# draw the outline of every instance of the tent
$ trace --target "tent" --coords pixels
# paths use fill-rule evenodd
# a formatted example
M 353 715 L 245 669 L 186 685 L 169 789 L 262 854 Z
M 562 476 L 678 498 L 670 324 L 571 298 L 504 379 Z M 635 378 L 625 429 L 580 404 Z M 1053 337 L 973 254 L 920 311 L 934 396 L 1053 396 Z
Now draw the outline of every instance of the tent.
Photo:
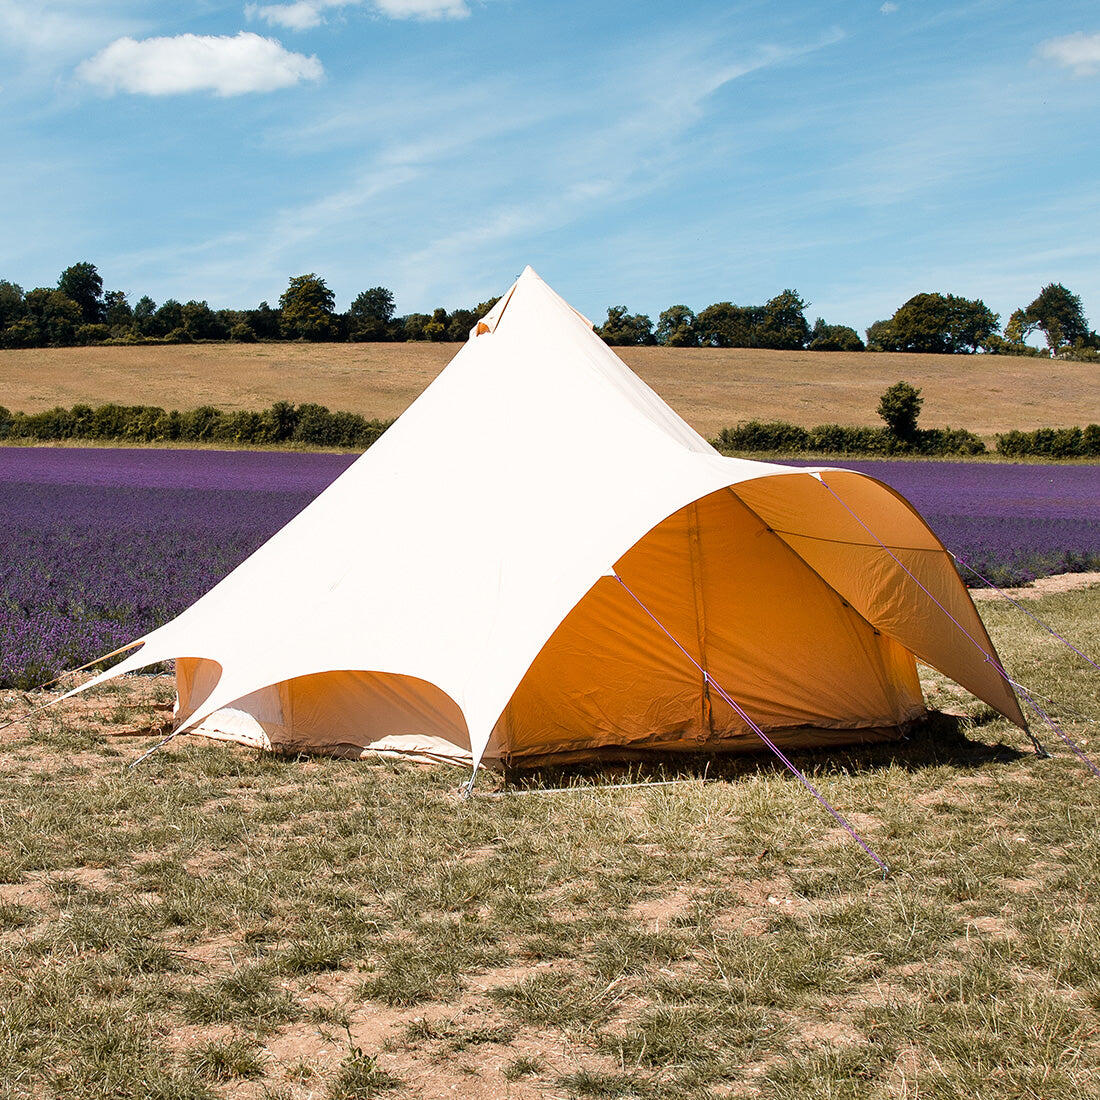
M 915 661 L 926 662 L 1026 729 L 1022 713 L 951 557 L 910 504 L 883 483 L 855 472 L 724 458 L 625 366 L 581 317 L 528 267 L 488 314 L 449 365 L 372 448 L 249 559 L 178 617 L 133 643 L 128 657 L 84 686 L 174 658 L 178 693 L 176 729 L 286 750 L 341 753 L 393 752 L 477 764 L 563 760 L 604 752 L 758 750 L 757 725 L 780 747 L 821 746 L 891 737 L 926 713 Z

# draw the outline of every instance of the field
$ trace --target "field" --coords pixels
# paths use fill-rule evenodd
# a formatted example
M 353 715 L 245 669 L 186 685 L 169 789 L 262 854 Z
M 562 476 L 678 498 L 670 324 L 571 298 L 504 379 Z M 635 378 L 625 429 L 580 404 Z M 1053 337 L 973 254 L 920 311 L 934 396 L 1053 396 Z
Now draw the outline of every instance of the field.
M 1039 759 L 1021 733 L 933 672 L 922 673 L 933 716 L 906 741 L 838 752 L 797 753 L 796 761 L 894 869 L 888 879 L 770 758 L 668 761 L 660 770 L 548 772 L 513 786 L 484 774 L 473 800 L 456 797 L 463 773 L 444 767 L 274 757 L 184 736 L 132 771 L 125 767 L 169 729 L 174 682 L 165 675 L 133 676 L 29 717 L 44 695 L 14 690 L 135 636 L 192 601 L 340 473 L 353 456 L 296 453 L 7 448 L 0 455 L 0 728 L 0 763 L 0 1097 L 196 1100 L 359 1100 L 366 1098 L 834 1098 L 838 1100 L 1085 1100 L 1100 1092 L 1099 782 L 1052 731 L 1036 728 L 1055 756 Z M 910 496 L 952 548 L 1001 581 L 1100 562 L 1100 489 L 1093 466 L 856 463 Z M 1003 601 L 979 602 L 1006 665 L 1091 753 L 1100 716 L 1096 671 Z M 1056 585 L 1027 605 L 1094 657 L 1100 652 L 1100 584 Z M 616 788 L 624 780 L 673 783 Z
M 0 1094 L 9 1097 L 338 1100 L 372 1097 L 728 1097 L 969 1100 L 1085 1100 L 1100 1094 L 1100 848 L 1100 785 L 1052 735 L 1053 760 L 1038 759 L 1017 731 L 930 676 L 930 702 L 948 710 L 907 742 L 797 759 L 894 868 L 886 881 L 793 780 L 760 758 L 724 772 L 687 761 L 664 774 L 678 785 L 606 789 L 614 774 L 571 776 L 567 793 L 516 793 L 455 798 L 459 772 L 441 768 L 276 758 L 184 738 L 133 771 L 124 768 L 163 726 L 173 690 L 168 679 L 133 678 L 2 733 L 0 816 Z M 1088 743 L 1100 718 L 1095 673 L 1004 604 L 980 605 L 1011 673 L 1054 701 L 1071 734 Z M 1100 588 L 1049 595 L 1030 605 L 1094 654 L 1100 649 Z M 0 692 L 0 719 L 24 713 L 23 696 Z
M 621 357 L 704 436 L 711 438 L 724 427 L 746 419 L 784 419 L 807 427 L 826 422 L 855 425 L 876 424 L 875 408 L 882 390 L 902 378 L 921 388 L 924 396 L 923 427 L 963 427 L 987 437 L 1008 430 L 1082 425 L 1100 419 L 1100 375 L 1087 364 L 1011 357 L 788 352 L 730 349 L 621 348 Z M 82 402 L 97 404 L 110 401 L 185 409 L 207 404 L 229 409 L 261 409 L 278 400 L 308 401 L 377 418 L 396 417 L 455 355 L 460 344 L 276 344 L 0 350 L 0 404 L 25 413 Z

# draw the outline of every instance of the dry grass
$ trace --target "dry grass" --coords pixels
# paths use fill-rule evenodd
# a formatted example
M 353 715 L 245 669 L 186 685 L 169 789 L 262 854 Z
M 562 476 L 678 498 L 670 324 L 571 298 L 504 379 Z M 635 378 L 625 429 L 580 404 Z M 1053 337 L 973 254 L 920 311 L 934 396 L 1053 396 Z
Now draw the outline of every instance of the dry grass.
M 783 419 L 806 426 L 827 422 L 854 425 L 877 423 L 874 409 L 884 388 L 902 378 L 922 388 L 925 399 L 922 425 L 965 427 L 985 436 L 1015 428 L 1074 426 L 1094 420 L 1100 407 L 1100 376 L 1086 364 L 1006 357 L 788 352 L 646 348 L 617 349 L 628 364 L 707 438 L 744 418 Z M 280 344 L 12 350 L 0 351 L 0 403 L 27 412 L 73 403 L 114 401 L 186 408 L 208 403 L 230 409 L 262 409 L 277 400 L 310 401 L 372 417 L 391 418 L 403 411 L 459 349 L 459 344 Z
M 572 792 L 456 800 L 457 772 L 406 765 L 278 759 L 203 741 L 176 743 L 133 773 L 123 769 L 163 722 L 170 681 L 138 677 L 59 713 L 47 712 L 0 748 L 0 1096 L 276 1100 L 441 1097 L 828 1097 L 855 1100 L 1080 1100 L 1100 1094 L 1100 848 L 1100 784 L 1062 748 L 1043 762 L 1012 728 L 930 676 L 934 698 L 969 715 L 936 721 L 910 742 L 841 753 L 799 755 L 829 798 L 854 818 L 896 870 L 886 882 L 794 782 L 764 761 L 741 761 L 712 783 L 685 764 L 683 785 L 607 790 L 604 776 L 578 776 Z M 1010 608 L 982 605 L 1012 673 L 1068 707 L 1070 732 L 1091 741 L 1100 713 L 1095 677 Z M 1093 652 L 1100 648 L 1100 589 L 1047 594 L 1033 606 Z M 17 712 L 23 697 L 7 692 L 0 710 Z

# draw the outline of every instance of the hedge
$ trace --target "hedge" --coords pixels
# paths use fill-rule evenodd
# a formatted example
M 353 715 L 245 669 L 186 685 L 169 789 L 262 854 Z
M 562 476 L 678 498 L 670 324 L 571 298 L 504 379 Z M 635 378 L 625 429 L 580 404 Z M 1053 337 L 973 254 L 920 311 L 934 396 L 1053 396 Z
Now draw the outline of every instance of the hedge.
M 1100 457 L 1100 424 L 1090 424 L 1084 428 L 1076 427 L 1060 429 L 1042 428 L 1030 432 L 1012 431 L 996 436 L 996 448 L 998 453 L 1011 457 L 1030 456 L 1040 456 L 1053 458 Z
M 392 421 L 369 420 L 355 413 L 333 412 L 321 405 L 278 402 L 262 412 L 240 411 L 227 413 L 215 407 L 205 406 L 182 412 L 153 406 L 108 404 L 95 407 L 79 404 L 67 409 L 60 407 L 36 414 L 12 413 L 0 405 L 0 440 L 64 441 L 82 439 L 109 442 L 209 442 L 254 445 L 295 443 L 318 446 L 366 449 L 380 437 Z
M 79 440 L 124 443 L 189 442 L 258 445 L 286 443 L 365 450 L 375 442 L 392 423 L 347 412 L 333 412 L 319 404 L 279 402 L 262 411 L 225 412 L 211 405 L 180 412 L 154 406 L 107 404 L 94 407 L 82 404 L 31 414 L 13 413 L 0 405 L 0 440 L 56 441 Z M 754 420 L 723 429 L 713 444 L 722 451 L 867 455 L 976 455 L 986 453 L 985 443 L 973 432 L 952 428 L 920 430 L 910 439 L 900 439 L 884 427 L 848 427 L 829 423 L 808 429 L 783 421 L 765 422 Z M 996 437 L 996 452 L 1007 457 L 1100 458 L 1100 424 L 1083 427 L 1007 432 Z
M 985 453 L 987 448 L 980 437 L 966 430 L 953 428 L 918 430 L 911 438 L 901 439 L 884 427 L 848 427 L 836 424 L 824 424 L 808 429 L 784 421 L 764 422 L 752 420 L 722 430 L 713 444 L 720 450 L 731 451 L 868 455 L 973 455 Z

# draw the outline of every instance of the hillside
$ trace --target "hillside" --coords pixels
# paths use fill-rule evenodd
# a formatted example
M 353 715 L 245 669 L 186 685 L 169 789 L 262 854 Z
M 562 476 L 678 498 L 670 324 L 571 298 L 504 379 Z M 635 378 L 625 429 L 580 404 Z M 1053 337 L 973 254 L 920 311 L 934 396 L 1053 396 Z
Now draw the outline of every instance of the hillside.
M 1088 364 L 1009 357 L 764 351 L 744 349 L 621 348 L 622 358 L 704 435 L 712 436 L 725 426 L 750 418 L 787 420 L 807 426 L 829 421 L 850 425 L 874 423 L 878 395 L 899 378 L 921 387 L 926 401 L 921 425 L 966 427 L 986 436 L 1013 428 L 1070 426 L 1100 420 L 1100 374 Z M 228 409 L 265 407 L 278 400 L 314 402 L 383 419 L 398 415 L 460 349 L 456 344 L 273 344 L 205 345 L 10 350 L 0 351 L 0 405 L 29 412 L 80 402 L 151 404 L 181 409 L 210 403 Z

